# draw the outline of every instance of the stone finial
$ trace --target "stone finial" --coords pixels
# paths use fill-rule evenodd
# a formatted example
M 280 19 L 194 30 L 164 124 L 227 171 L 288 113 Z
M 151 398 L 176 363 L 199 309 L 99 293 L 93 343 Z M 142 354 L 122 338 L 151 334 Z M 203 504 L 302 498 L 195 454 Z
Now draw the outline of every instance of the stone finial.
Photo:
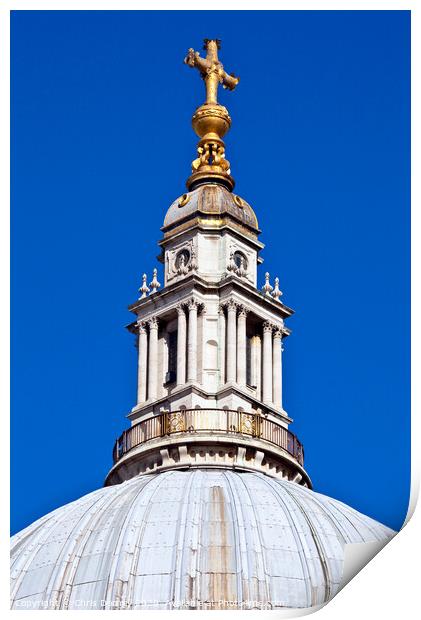
M 270 276 L 269 272 L 266 272 L 265 275 L 265 283 L 262 288 L 262 292 L 263 292 L 265 296 L 270 297 L 272 292 L 273 288 L 269 282 Z
M 146 297 L 150 290 L 148 286 L 147 285 L 147 276 L 145 272 L 142 277 L 142 285 L 138 290 L 141 294 L 142 295 L 138 298 L 141 299 L 142 299 Z
M 274 281 L 275 285 L 271 294 L 273 298 L 277 301 L 280 301 L 280 298 L 282 295 L 283 294 L 279 287 L 279 279 L 277 276 Z
M 158 280 L 157 279 L 157 270 L 158 269 L 154 268 L 153 273 L 153 278 L 149 285 L 151 289 L 151 293 L 149 294 L 154 294 L 160 287 L 161 286 Z

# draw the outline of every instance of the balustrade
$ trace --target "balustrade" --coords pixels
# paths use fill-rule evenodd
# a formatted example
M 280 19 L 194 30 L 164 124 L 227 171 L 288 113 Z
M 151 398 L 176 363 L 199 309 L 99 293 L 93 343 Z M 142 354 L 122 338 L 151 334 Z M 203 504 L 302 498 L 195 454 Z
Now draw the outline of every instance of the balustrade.
M 179 434 L 211 434 L 242 435 L 251 436 L 275 445 L 285 450 L 295 458 L 303 466 L 304 451 L 302 445 L 293 433 L 279 424 L 259 414 L 233 410 L 217 409 L 188 409 L 172 412 L 166 412 L 140 422 L 125 431 L 116 442 L 113 452 L 114 463 L 133 448 L 156 438 Z

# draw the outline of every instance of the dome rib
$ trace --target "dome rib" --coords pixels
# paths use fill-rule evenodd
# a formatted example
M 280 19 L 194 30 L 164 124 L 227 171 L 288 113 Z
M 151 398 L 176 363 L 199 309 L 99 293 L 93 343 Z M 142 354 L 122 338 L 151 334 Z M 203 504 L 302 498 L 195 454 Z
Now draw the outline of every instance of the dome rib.
M 43 545 L 54 543 L 54 530 L 59 523 L 58 518 L 63 511 L 62 507 L 42 518 L 43 523 L 39 526 L 38 522 L 35 522 L 36 530 L 35 535 L 31 541 L 31 531 L 32 526 L 30 526 L 22 533 L 26 538 L 27 543 L 25 552 L 21 552 L 21 558 L 28 559 L 25 565 L 22 569 L 15 583 L 13 581 L 13 572 L 12 575 L 12 595 L 18 595 L 21 591 L 22 582 L 29 572 L 29 566 L 35 563 L 37 556 Z M 67 505 L 65 508 L 69 507 L 70 515 L 79 511 L 88 503 L 88 512 L 83 512 L 82 518 L 77 520 L 78 525 L 82 519 L 83 520 L 95 504 L 106 500 L 100 490 L 86 496 L 82 499 Z M 36 581 L 38 585 L 36 594 L 40 592 L 43 581 L 45 581 L 45 595 L 48 595 L 48 585 L 52 576 L 57 570 L 60 565 L 56 562 L 45 580 L 44 571 L 38 570 L 37 578 Z M 58 562 L 61 556 L 65 551 L 65 546 L 60 551 L 57 560 Z M 37 570 L 36 566 L 30 570 Z M 11 564 L 15 569 L 15 563 Z M 75 544 L 75 539 L 71 542 Z M 74 527 L 71 532 L 73 535 Z M 48 537 L 51 532 L 52 536 Z M 98 495 L 97 499 L 94 498 Z
M 324 595 L 322 600 L 318 600 L 312 587 L 310 593 L 307 587 L 307 592 L 311 601 L 311 605 L 316 605 L 328 600 L 329 600 L 331 593 L 330 583 L 333 581 L 333 577 L 329 569 L 326 552 L 324 546 L 321 541 L 314 526 L 308 516 L 307 512 L 303 510 L 302 506 L 297 500 L 293 493 L 289 489 L 283 485 L 282 488 L 287 495 L 297 507 L 309 528 L 313 542 L 317 550 L 320 565 L 323 573 L 324 581 Z M 280 502 L 283 501 L 280 493 L 280 489 L 272 485 L 270 480 L 266 481 L 274 490 Z M 311 575 L 307 565 L 308 582 L 306 579 L 306 585 L 311 585 Z M 297 537 L 299 540 L 299 534 L 297 530 Z
M 73 532 L 77 531 L 77 538 L 67 540 L 59 557 L 51 588 L 47 586 L 47 600 L 51 596 L 56 602 L 56 608 L 71 609 L 71 601 L 77 591 L 87 589 L 85 584 L 94 583 L 100 583 L 106 579 L 89 579 L 89 566 L 92 557 L 98 555 L 94 553 L 89 554 L 83 553 L 88 549 L 95 546 L 95 532 L 100 531 L 98 527 L 107 512 L 116 513 L 113 507 L 116 503 L 118 507 L 122 502 L 121 494 L 115 493 L 108 504 L 106 496 L 102 496 L 98 512 L 94 512 L 95 503 L 87 514 L 81 518 Z M 107 545 L 100 555 L 100 561 L 95 569 L 96 576 L 101 575 L 106 572 L 104 568 L 110 560 L 112 543 L 108 538 Z M 104 598 L 106 582 L 102 586 L 102 599 Z M 85 577 L 79 577 L 80 573 L 86 573 Z M 56 591 L 56 597 L 53 596 Z M 132 493 L 132 497 L 136 494 Z M 62 584 L 66 585 L 62 588 Z
M 259 546 L 258 552 L 254 547 L 254 553 L 252 557 L 254 557 L 257 576 L 257 586 L 256 591 L 250 593 L 250 575 L 254 572 L 249 570 L 250 566 L 250 555 L 246 539 L 246 528 L 244 525 L 244 537 L 245 541 L 244 546 L 247 559 L 247 565 L 249 582 L 248 595 L 248 600 L 258 600 L 258 596 L 263 597 L 263 600 L 270 600 L 270 583 L 268 583 L 268 572 L 265 563 L 265 549 L 259 526 L 255 507 L 249 489 L 245 483 L 243 478 L 237 476 L 232 478 L 232 483 L 235 487 L 239 498 L 248 497 L 248 504 L 251 508 L 250 515 L 253 519 L 253 523 L 250 522 L 251 527 L 251 531 L 255 530 L 258 536 L 253 536 L 252 543 L 258 542 Z M 239 503 L 242 516 L 243 525 L 246 521 L 241 500 Z M 237 490 L 240 484 L 243 488 L 243 494 Z M 259 579 L 259 559 L 261 564 L 261 576 Z M 264 593 L 261 592 L 261 586 L 264 590 Z M 230 485 L 231 485 L 229 478 L 227 478 Z
M 239 512 L 241 512 L 241 517 L 243 520 L 242 507 L 238 497 L 236 484 L 237 478 L 233 478 L 231 483 L 229 475 L 228 477 L 225 471 L 223 471 L 223 478 L 229 495 L 231 499 L 231 515 L 233 526 L 233 546 L 235 551 L 236 567 L 237 595 L 240 600 L 243 600 L 244 596 L 244 587 L 242 578 L 243 570 L 243 555 L 241 552 L 241 540 L 240 531 Z M 246 554 L 247 552 L 247 545 L 246 547 Z
M 248 228 L 256 234 L 260 233 L 257 217 L 251 205 L 242 198 L 229 192 L 225 187 L 215 184 L 210 183 L 198 186 L 190 192 L 179 197 L 170 205 L 165 216 L 162 229 L 165 233 L 169 231 L 192 218 L 199 216 L 220 217 L 227 216 L 242 225 Z
M 278 488 L 274 487 L 276 500 L 281 511 L 289 525 L 295 544 L 295 549 L 291 549 L 289 553 L 294 554 L 296 553 L 299 559 L 305 591 L 306 593 L 305 598 L 309 606 L 319 603 L 319 600 L 313 600 L 311 593 L 312 593 L 311 582 L 312 582 L 310 569 L 302 539 L 300 535 L 299 523 L 293 517 L 294 512 L 288 504 L 293 498 L 288 494 L 284 499 L 281 495 L 280 488 L 284 491 L 284 486 Z M 278 596 L 275 589 L 276 577 L 272 580 L 271 599 L 279 600 L 274 597 Z M 298 581 L 300 577 L 288 575 L 285 579 Z M 291 595 L 297 589 L 298 583 L 292 583 L 295 587 L 290 587 Z M 263 482 L 270 487 L 270 479 L 265 478 Z M 311 531 L 313 541 L 317 550 L 318 550 L 314 536 Z M 268 552 L 273 555 L 274 548 Z
M 172 587 L 173 599 L 177 605 L 182 599 L 182 567 L 185 561 L 184 555 L 188 538 L 188 522 L 187 515 L 192 493 L 192 487 L 197 494 L 197 488 L 193 487 L 193 483 L 202 471 L 196 469 L 187 481 L 187 490 L 184 491 L 183 496 L 184 499 L 181 504 L 179 512 L 179 521 L 181 526 L 178 533 Z M 198 555 L 198 548 L 195 555 L 195 566 L 194 571 L 197 571 Z M 201 506 L 201 498 L 199 494 L 199 502 L 193 502 Z M 189 579 L 189 588 L 191 583 Z M 200 489 L 200 484 L 198 488 Z
M 54 511 L 12 538 L 12 609 L 86 609 L 78 603 L 88 600 L 92 604 L 87 609 L 132 609 L 223 608 L 267 609 L 307 607 L 324 602 L 338 591 L 342 573 L 345 542 L 388 541 L 396 533 L 343 504 L 288 481 L 280 480 L 255 472 L 240 472 L 224 469 L 200 469 L 194 470 L 173 470 L 156 474 L 142 474 L 121 484 L 104 488 Z
M 123 582 L 119 577 L 119 573 L 127 555 L 130 553 L 126 547 L 130 547 L 130 535 L 133 531 L 133 516 L 140 509 L 136 502 L 140 494 L 148 487 L 154 487 L 150 497 L 152 497 L 159 489 L 158 480 L 151 478 L 146 478 L 143 485 L 135 494 L 129 510 L 123 521 L 114 551 L 110 568 L 105 597 L 105 608 L 107 608 L 110 601 L 120 601 L 123 608 L 125 596 L 124 589 L 122 586 Z M 130 593 L 130 589 L 133 579 L 130 577 L 135 574 L 135 560 L 138 559 L 133 550 L 133 556 L 129 571 L 129 577 L 126 589 L 126 594 Z M 150 508 L 150 504 L 146 506 L 141 505 L 143 515 L 147 512 L 146 508 Z M 136 543 L 136 539 L 132 536 L 132 543 Z M 149 488 L 146 490 L 151 491 Z

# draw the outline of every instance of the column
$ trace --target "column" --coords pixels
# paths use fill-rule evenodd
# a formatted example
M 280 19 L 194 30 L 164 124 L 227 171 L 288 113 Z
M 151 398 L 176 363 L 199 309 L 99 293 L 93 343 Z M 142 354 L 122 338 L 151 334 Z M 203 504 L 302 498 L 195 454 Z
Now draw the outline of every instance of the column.
M 219 312 L 219 320 L 218 324 L 219 328 L 219 366 L 220 376 L 219 385 L 221 386 L 225 384 L 225 367 L 226 345 L 226 324 L 224 307 L 220 305 Z
M 256 397 L 258 400 L 262 400 L 261 388 L 262 384 L 261 375 L 261 369 L 262 365 L 261 360 L 261 339 L 260 335 L 256 335 L 252 338 L 251 345 L 252 348 L 251 353 L 251 384 L 256 387 Z
M 138 379 L 137 402 L 138 406 L 146 401 L 147 387 L 147 334 L 145 322 L 139 322 L 138 325 L 139 332 L 138 345 Z
M 279 397 L 280 405 L 280 409 L 283 410 L 283 375 L 282 360 L 284 348 L 283 344 L 284 340 L 285 339 L 281 339 L 281 343 L 280 366 L 279 383 L 280 381 L 280 393 Z
M 246 325 L 247 309 L 241 305 L 238 316 L 237 333 L 237 383 L 244 388 L 246 385 Z
M 149 329 L 149 347 L 148 370 L 148 400 L 154 400 L 157 398 L 158 378 L 158 319 L 153 318 L 148 321 Z
M 227 340 L 226 344 L 227 348 L 227 359 L 226 378 L 227 382 L 236 382 L 236 324 L 237 304 L 232 300 L 230 300 L 227 305 Z
M 273 375 L 272 352 L 272 324 L 266 321 L 263 325 L 263 402 L 267 404 L 272 404 L 272 387 Z
M 282 379 L 281 356 L 282 333 L 282 329 L 275 329 L 273 336 L 273 404 L 277 409 L 281 409 L 282 405 Z
M 195 300 L 191 300 L 188 304 L 188 343 L 187 379 L 189 381 L 197 381 L 197 315 L 198 305 Z
M 181 304 L 177 307 L 178 318 L 177 339 L 177 376 L 176 380 L 178 386 L 184 385 L 186 381 L 186 359 L 187 355 L 186 344 L 187 331 L 186 316 L 184 308 Z

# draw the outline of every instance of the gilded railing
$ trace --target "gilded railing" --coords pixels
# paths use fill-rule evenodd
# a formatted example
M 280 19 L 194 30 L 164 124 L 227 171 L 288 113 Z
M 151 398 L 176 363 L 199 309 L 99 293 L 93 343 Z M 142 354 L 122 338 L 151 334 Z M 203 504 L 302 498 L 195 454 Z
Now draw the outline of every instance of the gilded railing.
M 123 432 L 116 442 L 113 451 L 113 459 L 115 463 L 132 448 L 157 438 L 177 434 L 187 434 L 196 435 L 202 433 L 211 434 L 240 435 L 251 436 L 275 445 L 285 450 L 303 466 L 304 453 L 303 446 L 292 432 L 259 414 L 240 411 L 220 409 L 196 409 L 162 413 L 146 420 L 141 421 Z

